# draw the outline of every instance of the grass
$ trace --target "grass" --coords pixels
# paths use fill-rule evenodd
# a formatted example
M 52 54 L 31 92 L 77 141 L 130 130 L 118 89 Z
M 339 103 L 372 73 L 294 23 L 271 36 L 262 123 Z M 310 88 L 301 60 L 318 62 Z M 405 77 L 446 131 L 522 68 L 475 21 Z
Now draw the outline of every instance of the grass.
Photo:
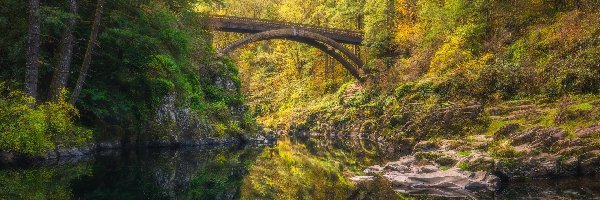
M 578 118 L 580 119 L 570 120 L 569 120 L 560 125 L 559 128 L 564 131 L 567 132 L 567 137 L 570 138 L 576 138 L 575 131 L 580 128 L 588 127 L 594 124 L 594 121 L 586 120 L 588 119 L 584 119 Z
M 547 114 L 542 116 L 540 121 L 538 124 L 542 126 L 547 127 L 554 125 L 555 123 L 556 116 L 559 114 L 559 110 L 557 109 L 552 109 L 545 113 Z
M 593 105 L 591 103 L 587 102 L 586 103 L 582 103 L 569 106 L 568 110 L 571 111 L 588 111 L 593 109 Z
M 500 120 L 495 120 L 497 121 L 492 121 L 489 126 L 485 134 L 485 135 L 492 136 L 502 128 L 506 125 L 506 121 Z
M 471 167 L 470 164 L 465 162 L 462 162 L 458 164 L 458 168 L 464 171 L 471 171 Z
M 459 151 L 457 154 L 464 157 L 471 155 L 471 151 L 467 150 L 463 150 L 465 151 Z

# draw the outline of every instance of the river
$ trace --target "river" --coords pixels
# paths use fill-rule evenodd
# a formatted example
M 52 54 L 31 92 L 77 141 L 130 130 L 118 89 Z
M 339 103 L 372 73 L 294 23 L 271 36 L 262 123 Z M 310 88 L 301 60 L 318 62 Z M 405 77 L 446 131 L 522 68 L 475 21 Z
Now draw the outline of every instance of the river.
M 383 145 L 361 139 L 281 138 L 272 146 L 261 146 L 251 145 L 232 147 L 217 147 L 165 149 L 148 149 L 103 151 L 89 157 L 40 163 L 14 163 L 0 167 L 0 199 L 362 199 L 366 198 L 383 199 L 406 198 L 425 199 L 436 199 L 444 197 L 428 196 L 426 192 L 419 195 L 411 195 L 396 193 L 388 182 L 380 179 L 369 183 L 356 184 L 349 181 L 349 177 L 361 174 L 366 167 L 391 161 L 402 155 L 401 151 L 390 149 L 388 144 Z M 474 194 L 469 198 L 484 199 L 494 198 L 505 199 L 534 198 L 545 199 L 551 198 L 586 199 L 600 198 L 600 183 L 595 179 L 582 179 L 540 180 L 504 184 L 496 191 L 484 191 Z

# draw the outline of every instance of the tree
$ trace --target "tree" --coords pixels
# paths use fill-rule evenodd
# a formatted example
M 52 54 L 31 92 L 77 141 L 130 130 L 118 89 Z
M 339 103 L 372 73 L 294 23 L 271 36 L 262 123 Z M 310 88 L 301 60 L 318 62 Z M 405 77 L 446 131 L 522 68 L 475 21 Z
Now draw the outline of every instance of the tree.
M 40 9 L 40 0 L 29 0 L 28 15 L 28 19 L 29 21 L 27 39 L 26 68 L 25 89 L 27 94 L 37 99 L 37 90 L 39 71 L 39 62 L 40 40 L 40 29 L 41 24 Z
M 83 62 L 81 68 L 80 73 L 71 97 L 70 102 L 71 104 L 75 104 L 81 91 L 91 63 L 91 58 L 93 53 L 99 30 L 100 26 L 103 9 L 105 0 L 98 0 L 97 5 L 96 11 L 91 31 L 90 37 L 88 41 L 87 47 Z
M 75 27 L 77 20 L 77 16 L 78 8 L 76 0 L 69 0 L 69 7 L 71 15 L 67 20 L 66 25 L 61 42 L 61 46 L 58 63 L 53 75 L 53 76 L 49 91 L 49 99 L 54 101 L 58 100 L 58 95 L 60 94 L 60 90 L 66 86 L 70 70 L 70 68 L 73 52 L 74 38 L 73 31 Z
M 394 0 L 369 0 L 365 2 L 364 11 L 364 25 L 365 38 L 364 43 L 366 47 L 370 47 L 372 55 L 378 58 L 390 57 L 396 49 L 395 44 L 393 40 L 395 32 L 394 21 L 396 19 L 394 6 L 395 6 Z

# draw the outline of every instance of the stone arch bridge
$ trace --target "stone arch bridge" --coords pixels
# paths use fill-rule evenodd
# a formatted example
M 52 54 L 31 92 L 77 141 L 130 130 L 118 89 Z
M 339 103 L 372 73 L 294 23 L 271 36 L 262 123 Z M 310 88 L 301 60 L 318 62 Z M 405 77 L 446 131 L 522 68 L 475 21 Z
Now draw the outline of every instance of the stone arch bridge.
M 363 73 L 362 69 L 363 63 L 359 56 L 346 47 L 344 44 L 361 45 L 364 36 L 361 32 L 339 29 L 327 28 L 302 24 L 293 23 L 232 16 L 211 15 L 209 18 L 209 24 L 212 29 L 223 32 L 250 33 L 250 35 L 227 46 L 217 52 L 222 55 L 227 54 L 241 47 L 250 43 L 266 40 L 277 39 L 285 39 L 307 44 L 319 49 L 332 57 L 342 64 L 343 67 L 354 77 L 361 82 L 363 81 Z

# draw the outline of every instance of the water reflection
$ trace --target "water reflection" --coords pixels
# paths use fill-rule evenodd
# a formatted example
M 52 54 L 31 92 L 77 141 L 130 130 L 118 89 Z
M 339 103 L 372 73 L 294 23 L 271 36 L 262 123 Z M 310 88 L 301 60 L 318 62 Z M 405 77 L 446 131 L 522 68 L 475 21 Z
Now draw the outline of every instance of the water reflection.
M 439 197 L 417 196 L 406 196 L 395 192 L 388 181 L 380 178 L 373 182 L 357 184 L 350 182 L 348 178 L 361 172 L 367 166 L 384 163 L 396 159 L 405 153 L 402 147 L 350 138 L 281 138 L 276 145 L 269 147 L 252 146 L 208 149 L 190 148 L 173 150 L 161 149 L 103 152 L 86 161 L 20 166 L 0 167 L 0 199 L 403 199 L 408 198 L 425 199 L 439 199 Z M 495 198 L 499 199 L 536 198 L 544 199 L 567 198 L 593 199 L 600 196 L 600 182 L 595 178 L 582 179 L 537 181 L 510 184 L 495 192 L 477 194 L 476 198 L 486 199 Z
M 194 148 L 173 150 L 151 150 L 123 153 L 119 155 L 111 154 L 97 156 L 93 171 L 94 173 L 89 176 L 85 176 L 73 182 L 74 197 L 80 199 L 235 199 L 239 197 L 241 180 L 262 150 L 261 147 L 235 148 L 199 149 Z
M 250 169 L 249 174 L 244 178 L 242 186 L 242 199 L 249 199 L 383 199 L 388 199 L 397 197 L 387 182 L 383 181 L 372 184 L 356 186 L 347 179 L 368 166 L 386 161 L 386 159 L 393 159 L 395 156 L 386 153 L 375 143 L 365 140 L 346 138 L 333 139 L 329 138 L 281 138 L 276 146 L 265 150 Z
M 49 166 L 43 166 L 23 168 L 15 168 L 13 167 L 0 170 L 0 199 L 68 199 L 72 197 L 71 181 L 76 179 L 82 176 L 91 174 L 91 163 L 87 162 L 80 162 L 75 164 L 71 163 L 63 163 L 59 165 Z

